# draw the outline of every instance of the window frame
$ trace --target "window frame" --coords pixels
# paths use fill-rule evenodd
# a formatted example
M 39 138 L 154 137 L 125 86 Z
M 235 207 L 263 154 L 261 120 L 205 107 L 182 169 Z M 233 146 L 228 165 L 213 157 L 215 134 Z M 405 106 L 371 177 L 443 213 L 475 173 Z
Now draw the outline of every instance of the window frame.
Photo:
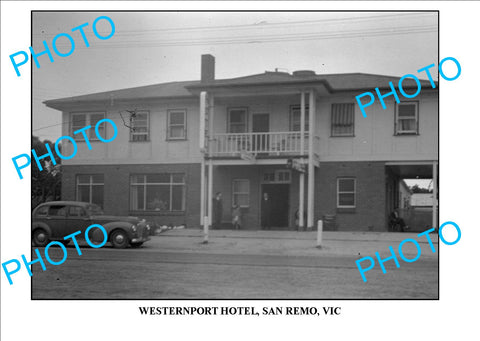
M 337 200 L 336 205 L 337 209 L 355 209 L 357 201 L 356 200 L 356 195 L 357 189 L 356 182 L 357 182 L 355 177 L 338 177 L 337 180 Z M 354 187 L 353 192 L 351 191 L 344 191 L 340 192 L 340 181 L 343 180 L 353 180 L 354 182 Z M 343 194 L 350 194 L 353 193 L 354 202 L 353 205 L 340 205 L 340 195 Z
M 289 118 L 289 131 L 294 132 L 300 132 L 301 130 L 301 104 L 293 104 L 295 105 L 290 105 Z M 309 105 L 305 105 L 305 123 L 304 132 L 307 133 L 309 132 Z M 298 110 L 300 121 L 298 124 L 299 125 L 299 129 L 298 130 L 294 130 L 294 115 L 296 111 L 297 110 Z
M 227 110 L 227 125 L 226 129 L 228 134 L 244 134 L 249 132 L 249 108 L 247 107 L 228 107 Z M 232 132 L 231 127 L 231 112 L 235 110 L 243 110 L 245 119 L 244 120 L 244 124 L 245 128 L 243 132 Z
M 91 204 L 95 204 L 103 208 L 105 197 L 105 175 L 102 173 L 90 173 L 88 174 L 76 174 L 75 189 L 76 192 L 75 197 L 77 201 L 81 201 L 79 197 L 79 185 L 83 186 L 87 186 L 88 184 L 89 192 L 89 199 L 88 203 Z M 93 197 L 93 186 L 102 186 L 103 188 L 102 201 L 101 205 L 97 204 L 92 201 Z M 93 176 L 100 176 L 104 177 L 102 183 L 94 183 L 93 180 Z M 89 176 L 89 183 L 79 183 L 80 179 L 79 180 L 80 176 Z
M 164 172 L 160 173 L 131 173 L 129 179 L 129 210 L 131 211 L 152 212 L 172 214 L 173 213 L 185 213 L 186 211 L 187 176 L 185 172 Z M 169 208 L 165 210 L 149 209 L 147 201 L 147 189 L 149 185 L 152 186 L 162 186 L 169 185 Z M 182 210 L 173 210 L 172 208 L 173 186 L 182 186 Z M 143 208 L 139 208 L 137 202 L 137 208 L 133 207 L 132 194 L 132 190 L 133 186 L 140 186 L 143 185 Z M 164 182 L 147 182 L 147 176 L 152 175 L 164 175 L 168 174 L 170 179 L 168 183 Z M 184 178 L 182 183 L 173 181 L 173 177 L 176 175 L 180 175 Z M 133 182 L 134 177 L 139 177 L 139 176 L 143 177 L 143 182 Z
M 394 131 L 394 135 L 397 136 L 412 136 L 419 135 L 419 101 L 406 101 L 399 103 L 395 103 L 395 112 Z M 399 107 L 403 105 L 413 105 L 411 104 L 415 105 L 415 120 L 416 130 L 414 131 L 400 131 L 399 128 L 400 126 L 399 121 L 402 120 L 407 120 L 407 119 L 411 120 L 413 118 L 399 118 Z
M 187 109 L 185 108 L 180 108 L 178 109 L 167 109 L 167 133 L 166 140 L 169 141 L 182 141 L 187 140 Z M 171 134 L 171 113 L 176 113 L 179 112 L 183 112 L 184 122 L 183 124 L 174 124 L 174 126 L 183 126 L 184 136 L 180 137 L 172 137 Z
M 343 103 L 331 103 L 331 108 L 330 106 L 331 111 L 330 118 L 330 137 L 355 137 L 355 103 L 345 102 Z M 347 133 L 343 134 L 334 132 L 334 106 L 336 106 L 337 105 L 348 105 L 352 106 L 353 110 L 352 113 L 352 121 L 351 123 L 352 129 L 351 133 Z
M 103 115 L 102 119 L 106 119 L 106 112 L 102 111 L 95 111 L 93 112 L 70 112 L 69 115 L 70 119 L 69 126 L 69 132 L 71 137 L 77 142 L 82 142 L 86 143 L 82 133 L 74 134 L 74 126 L 73 125 L 74 121 L 73 117 L 76 115 L 85 115 L 86 117 L 84 126 L 75 130 L 76 131 L 90 125 L 91 127 L 88 133 L 88 140 L 96 142 L 101 140 L 97 136 L 95 130 L 95 125 L 92 126 L 91 121 L 91 115 Z M 101 124 L 103 127 L 104 139 L 107 139 L 107 130 L 105 122 Z
M 138 133 L 133 131 L 133 129 L 130 129 L 129 140 L 129 142 L 137 143 L 146 142 L 150 142 L 150 111 L 148 110 L 139 110 L 135 112 L 137 115 L 140 114 L 145 114 L 147 115 L 146 124 L 147 131 L 145 132 Z M 144 136 L 142 135 L 146 135 L 146 139 L 144 140 L 134 140 L 133 136 Z M 133 121 L 132 122 L 132 127 L 135 128 Z
M 236 179 L 232 179 L 232 207 L 237 203 L 235 199 L 237 195 L 246 195 L 247 199 L 247 205 L 239 205 L 239 207 L 244 208 L 249 208 L 250 206 L 250 179 L 238 178 Z M 248 192 L 241 192 L 235 191 L 235 183 L 240 181 L 245 182 L 248 184 L 247 189 L 248 187 Z

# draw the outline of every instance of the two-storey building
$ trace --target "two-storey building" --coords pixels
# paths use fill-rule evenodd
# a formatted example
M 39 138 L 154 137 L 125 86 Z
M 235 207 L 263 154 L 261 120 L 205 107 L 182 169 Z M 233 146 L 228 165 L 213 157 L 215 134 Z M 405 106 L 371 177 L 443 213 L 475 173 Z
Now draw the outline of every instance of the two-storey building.
M 222 193 L 224 222 L 231 221 L 231 206 L 240 205 L 242 214 L 242 228 L 255 229 L 260 227 L 263 194 L 268 192 L 270 224 L 277 228 L 293 228 L 296 214 L 301 225 L 312 229 L 318 219 L 331 219 L 338 230 L 386 231 L 388 226 L 388 215 L 399 203 L 399 183 L 404 178 L 431 178 L 437 191 L 438 141 L 438 88 L 432 89 L 429 81 L 421 81 L 422 91 L 415 99 L 403 98 L 399 92 L 400 104 L 391 96 L 385 98 L 386 110 L 378 101 L 367 109 L 368 116 L 364 118 L 356 104 L 355 96 L 378 87 L 383 94 L 391 91 L 389 82 L 398 83 L 398 77 L 356 73 L 322 75 L 311 71 L 271 72 L 230 79 L 215 79 L 215 57 L 206 54 L 202 58 L 201 80 L 167 83 L 46 101 L 46 106 L 62 111 L 63 135 L 76 136 L 78 149 L 77 156 L 63 163 L 62 196 L 64 200 L 78 200 L 99 203 L 107 213 L 137 215 L 162 224 L 185 224 L 189 227 L 199 227 L 206 216 L 212 219 L 212 199 L 218 191 Z M 97 140 L 92 130 L 90 151 L 81 136 L 72 134 L 87 125 L 93 125 L 103 118 L 113 119 L 119 129 L 116 139 L 108 144 Z M 407 78 L 403 83 L 404 91 L 416 92 L 416 83 Z M 107 138 L 112 136 L 112 129 L 103 125 L 98 131 Z M 436 208 L 431 223 L 436 225 Z M 67 144 L 62 147 L 68 152 L 72 145 Z

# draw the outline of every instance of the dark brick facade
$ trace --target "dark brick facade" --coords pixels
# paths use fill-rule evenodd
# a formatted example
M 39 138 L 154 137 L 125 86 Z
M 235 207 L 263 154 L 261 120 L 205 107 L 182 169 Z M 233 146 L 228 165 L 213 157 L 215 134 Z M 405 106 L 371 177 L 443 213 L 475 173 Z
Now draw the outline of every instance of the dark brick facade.
M 159 165 L 101 165 L 63 166 L 62 199 L 75 201 L 76 195 L 75 179 L 77 174 L 104 174 L 104 210 L 106 214 L 139 216 L 163 224 L 185 224 L 189 227 L 198 227 L 200 223 L 200 164 L 163 164 Z M 383 231 L 387 230 L 386 211 L 386 174 L 384 162 L 325 162 L 316 169 L 314 217 L 315 222 L 325 215 L 335 215 L 338 230 L 359 231 Z M 130 211 L 130 174 L 155 173 L 186 173 L 186 203 L 185 212 L 166 213 Z M 223 192 L 223 222 L 231 221 L 232 179 L 250 179 L 250 207 L 242 209 L 243 228 L 258 229 L 260 224 L 260 208 L 261 188 L 263 173 L 286 168 L 282 166 L 215 166 L 213 192 Z M 356 179 L 356 207 L 352 209 L 337 209 L 337 181 L 338 177 L 352 177 Z M 292 170 L 289 198 L 289 228 L 294 228 L 294 214 L 298 207 L 298 172 Z M 307 207 L 307 173 L 305 179 L 305 210 Z
M 315 220 L 322 219 L 323 215 L 336 215 L 336 219 L 338 230 L 359 231 L 384 231 L 387 229 L 386 210 L 385 180 L 386 176 L 384 162 L 330 162 L 326 163 L 320 163 L 320 167 L 316 170 L 315 193 Z M 354 177 L 356 180 L 356 207 L 353 209 L 337 209 L 337 177 Z
M 187 224 L 185 225 L 198 227 L 200 220 L 199 212 L 200 202 L 200 164 L 170 164 L 154 165 L 141 164 L 137 165 L 65 165 L 62 167 L 63 171 L 62 182 L 62 200 L 76 200 L 76 174 L 104 174 L 104 204 L 103 209 L 106 214 L 117 215 L 131 215 L 141 217 L 159 224 L 174 225 Z M 185 212 L 172 212 L 168 213 L 135 211 L 130 210 L 130 174 L 144 174 L 154 173 L 185 173 L 186 189 L 186 197 Z

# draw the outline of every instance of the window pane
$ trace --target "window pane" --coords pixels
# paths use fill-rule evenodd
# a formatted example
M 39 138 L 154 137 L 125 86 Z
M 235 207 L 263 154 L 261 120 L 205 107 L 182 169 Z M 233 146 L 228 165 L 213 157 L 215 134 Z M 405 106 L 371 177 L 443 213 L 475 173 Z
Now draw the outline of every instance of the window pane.
M 53 206 L 50 206 L 49 211 L 49 215 L 52 216 L 64 217 L 66 216 L 67 208 L 66 206 L 62 205 L 57 205 Z
M 144 134 L 132 134 L 132 141 L 138 142 L 139 141 L 148 141 L 148 134 L 146 133 Z
M 72 114 L 71 119 L 71 134 L 75 140 L 79 140 L 83 139 L 83 138 L 82 134 L 72 134 L 76 131 L 83 128 L 87 125 L 86 122 L 86 114 Z
M 183 211 L 184 209 L 184 204 L 185 200 L 184 193 L 184 185 L 173 185 L 172 188 L 172 205 L 171 209 L 174 211 Z
M 170 112 L 170 125 L 184 125 L 185 123 L 185 113 L 182 111 L 178 112 Z
M 290 131 L 300 131 L 301 129 L 301 111 L 300 106 L 293 106 L 295 107 L 291 107 L 290 122 Z M 305 110 L 305 125 L 304 129 L 307 133 L 309 129 L 309 114 L 308 107 L 306 107 Z
M 184 176 L 185 178 L 184 174 L 172 174 L 172 182 L 175 183 L 184 183 L 185 181 Z
M 149 126 L 148 117 L 149 113 L 147 112 L 140 112 L 142 113 L 137 112 L 135 116 L 132 116 L 131 142 L 132 141 L 148 141 L 149 130 Z
M 169 210 L 170 192 L 170 185 L 147 185 L 147 210 Z
M 102 185 L 93 185 L 92 188 L 92 202 L 90 203 L 96 204 L 101 207 L 103 207 L 103 198 L 104 186 Z
M 416 131 L 416 120 L 414 119 L 401 119 L 400 121 L 399 119 L 400 131 Z
M 354 179 L 339 179 L 339 192 L 354 192 L 355 188 L 354 187 Z
M 242 133 L 246 132 L 246 126 L 242 124 L 231 124 L 230 127 L 230 133 Z
M 104 119 L 104 115 L 103 113 L 101 114 L 90 114 L 90 120 L 89 125 L 91 125 L 91 127 L 89 130 L 91 139 L 98 139 L 98 138 L 95 131 L 95 127 L 98 122 L 103 119 Z M 101 137 L 105 139 L 106 139 L 105 130 L 105 121 L 98 126 L 98 132 Z
M 350 103 L 340 103 L 338 104 L 332 104 L 331 127 L 332 132 L 332 136 L 353 136 L 354 132 L 354 104 Z
M 355 194 L 353 193 L 340 193 L 339 196 L 339 206 L 355 206 Z
M 77 175 L 77 183 L 80 184 L 89 184 L 90 182 L 90 175 Z
M 90 186 L 88 185 L 78 185 L 77 188 L 77 201 L 85 202 L 89 202 L 90 198 Z
M 68 215 L 72 217 L 77 217 L 84 216 L 84 211 L 81 207 L 77 206 L 72 206 L 68 208 L 70 209 L 69 210 Z
M 95 184 L 103 184 L 104 182 L 104 175 L 102 174 L 93 174 L 95 175 L 91 175 L 92 179 L 92 182 Z
M 131 178 L 131 183 L 133 184 L 137 184 L 141 183 L 140 184 L 145 182 L 145 176 L 143 175 L 132 175 Z
M 232 124 L 239 123 L 245 123 L 246 113 L 246 111 L 244 110 L 230 110 L 230 123 L 234 123 Z
M 184 138 L 185 136 L 185 130 L 183 126 L 173 126 L 171 127 L 170 128 L 170 138 Z
M 401 117 L 415 117 L 416 109 L 416 105 L 414 104 L 399 104 L 398 107 L 398 116 Z
M 41 208 L 37 210 L 36 215 L 39 216 L 46 216 L 48 211 L 48 206 L 45 206 L 41 207 Z
M 170 174 L 168 173 L 162 173 L 158 174 L 149 174 L 146 176 L 147 180 L 147 183 L 170 183 Z
M 131 188 L 131 196 L 130 200 L 131 204 L 131 209 L 134 210 L 144 210 L 144 186 L 142 185 L 132 185 Z
M 72 126 L 77 127 L 83 128 L 84 127 L 87 125 L 86 122 L 86 114 L 72 114 Z M 76 129 L 72 130 L 75 131 L 75 130 Z

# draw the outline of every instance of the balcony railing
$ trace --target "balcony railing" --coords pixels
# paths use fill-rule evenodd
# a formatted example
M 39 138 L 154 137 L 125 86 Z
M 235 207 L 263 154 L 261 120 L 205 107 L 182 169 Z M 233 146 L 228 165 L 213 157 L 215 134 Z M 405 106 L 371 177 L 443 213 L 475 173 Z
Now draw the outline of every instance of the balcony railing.
M 255 155 L 268 156 L 278 156 L 299 155 L 301 151 L 301 132 L 261 132 L 257 133 L 251 132 L 249 133 L 233 133 L 215 134 L 209 141 L 209 154 L 212 156 L 239 156 L 243 153 L 247 153 Z M 308 133 L 304 133 L 304 154 L 308 154 Z M 314 150 L 317 143 L 317 139 L 315 139 Z

